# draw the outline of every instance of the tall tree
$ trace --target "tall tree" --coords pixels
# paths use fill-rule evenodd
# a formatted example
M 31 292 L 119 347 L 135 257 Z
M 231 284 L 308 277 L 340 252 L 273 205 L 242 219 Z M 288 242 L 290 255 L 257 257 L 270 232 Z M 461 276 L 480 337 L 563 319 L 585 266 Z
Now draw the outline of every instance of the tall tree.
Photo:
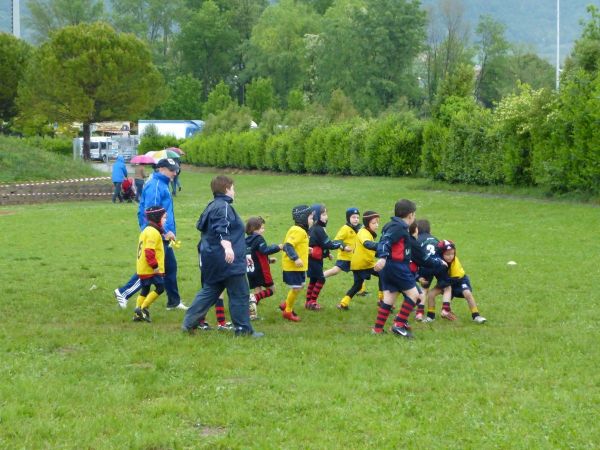
M 168 92 L 168 97 L 166 101 L 158 107 L 152 116 L 159 119 L 179 119 L 183 120 L 192 119 L 199 119 L 203 117 L 202 88 L 202 82 L 190 75 L 177 76 L 173 81 L 168 82 L 167 88 Z
M 65 26 L 100 21 L 104 19 L 104 2 L 101 0 L 27 0 L 27 6 L 30 12 L 30 16 L 25 21 L 33 31 L 34 39 L 38 42 L 46 41 L 52 32 Z
M 304 36 L 309 33 L 315 33 L 319 28 L 319 20 L 317 14 L 304 4 L 296 3 L 292 0 L 284 0 L 268 7 L 261 16 L 253 31 L 247 58 L 246 75 L 247 79 L 258 77 L 268 77 L 272 80 L 275 91 L 279 98 L 286 98 L 289 91 L 295 88 L 302 88 L 305 82 L 307 65 L 305 54 L 305 43 Z
M 566 76 L 580 68 L 589 73 L 595 73 L 600 71 L 600 10 L 597 6 L 589 5 L 587 10 L 591 17 L 582 23 L 584 27 L 582 35 L 576 42 L 571 54 L 565 63 L 564 71 Z
M 475 96 L 477 100 L 487 107 L 491 107 L 494 103 L 499 101 L 503 95 L 507 94 L 515 84 L 513 81 L 509 68 L 508 53 L 510 46 L 504 35 L 506 27 L 502 24 L 494 20 L 491 16 L 485 15 L 480 17 L 476 32 L 477 39 L 476 46 L 479 68 L 475 83 Z
M 187 22 L 182 25 L 182 30 L 178 36 L 176 45 L 179 52 L 183 69 L 202 81 L 203 93 L 203 99 L 207 98 L 208 94 L 219 81 L 228 78 L 235 62 L 235 52 L 239 39 L 239 35 L 231 26 L 225 13 L 221 11 L 215 2 L 209 0 L 204 2 L 199 10 L 192 12 Z
M 531 51 L 518 46 L 513 46 L 513 50 L 508 59 L 509 68 L 516 86 L 518 82 L 526 84 L 535 90 L 543 88 L 553 89 L 555 85 L 555 70 L 554 66 Z M 512 92 L 517 92 L 515 87 Z
M 411 92 L 418 82 L 413 70 L 415 59 L 422 49 L 425 36 L 425 16 L 418 1 L 400 0 L 371 0 L 351 1 L 337 3 L 327 11 L 317 59 L 317 75 L 321 97 L 326 101 L 333 90 L 340 89 L 351 98 L 353 104 L 362 112 L 369 111 L 376 113 L 398 100 L 402 96 L 411 96 Z
M 176 18 L 183 5 L 183 0 L 112 0 L 112 7 L 111 20 L 117 30 L 134 33 L 138 37 L 148 42 L 153 50 L 156 59 L 164 62 L 172 43 L 174 30 L 177 26 Z
M 245 61 L 253 29 L 263 12 L 269 4 L 268 0 L 219 0 L 226 13 L 230 26 L 237 31 L 239 38 L 234 54 L 234 63 L 230 83 L 237 92 L 238 103 L 244 104 L 245 100 L 245 85 L 248 80 L 245 76 Z
M 35 52 L 26 70 L 23 81 L 19 86 L 17 103 L 22 117 L 38 118 L 43 117 L 52 122 L 67 123 L 78 121 L 83 123 L 84 145 L 83 151 L 84 159 L 89 159 L 90 123 L 109 120 L 135 120 L 142 114 L 150 111 L 162 100 L 164 87 L 162 77 L 152 63 L 148 46 L 131 34 L 119 34 L 106 23 L 95 23 L 64 27 L 52 34 L 52 38 Z
M 246 104 L 250 109 L 254 115 L 254 120 L 257 122 L 261 120 L 263 113 L 269 109 L 276 107 L 276 98 L 272 82 L 269 78 L 259 78 L 252 81 L 247 88 L 247 93 Z
M 425 54 L 425 70 L 424 83 L 429 103 L 435 103 L 439 87 L 447 76 L 462 65 L 470 63 L 471 55 L 469 47 L 469 28 L 464 18 L 465 14 L 464 7 L 462 0 L 439 0 L 435 8 L 430 8 L 428 12 L 429 22 L 428 45 Z
M 31 50 L 30 46 L 22 40 L 18 39 L 7 33 L 0 33 L 0 130 L 3 128 L 2 121 L 9 122 L 17 113 L 15 99 L 16 101 L 18 83 L 22 78 Z

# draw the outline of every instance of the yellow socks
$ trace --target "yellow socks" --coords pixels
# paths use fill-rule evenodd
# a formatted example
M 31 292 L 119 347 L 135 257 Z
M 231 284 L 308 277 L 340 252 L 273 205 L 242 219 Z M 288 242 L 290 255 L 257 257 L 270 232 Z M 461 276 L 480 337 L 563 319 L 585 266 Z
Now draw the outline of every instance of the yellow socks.
M 344 296 L 340 303 L 343 307 L 348 307 L 349 304 L 351 300 L 351 296 L 350 298 L 347 294 L 346 296 Z
M 383 291 L 378 291 L 378 300 L 381 300 L 379 301 L 383 300 L 384 294 L 383 296 Z
M 139 295 L 136 301 L 136 307 L 141 308 L 146 298 L 146 296 Z
M 285 311 L 288 312 L 292 312 L 293 310 L 294 305 L 299 292 L 299 290 L 290 289 L 287 296 L 286 301 L 286 306 Z
M 145 309 L 149 307 L 159 296 L 160 295 L 155 292 L 157 291 L 153 291 L 149 293 L 143 302 L 142 307 L 142 309 Z

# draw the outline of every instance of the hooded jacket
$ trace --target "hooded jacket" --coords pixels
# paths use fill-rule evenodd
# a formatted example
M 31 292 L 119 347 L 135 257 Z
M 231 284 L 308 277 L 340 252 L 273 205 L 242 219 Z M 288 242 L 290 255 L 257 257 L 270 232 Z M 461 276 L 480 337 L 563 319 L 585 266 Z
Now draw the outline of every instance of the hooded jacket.
M 124 179 L 127 178 L 127 171 L 123 156 L 118 156 L 112 168 L 112 182 L 123 182 Z
M 141 195 L 138 210 L 138 223 L 142 231 L 148 224 L 145 212 L 146 209 L 152 206 L 161 206 L 166 210 L 167 216 L 167 220 L 164 226 L 164 234 L 170 231 L 176 235 L 176 228 L 172 198 L 169 189 L 170 178 L 160 172 L 156 172 L 145 184 Z
M 220 282 L 232 276 L 245 275 L 247 270 L 245 231 L 245 226 L 243 221 L 232 206 L 233 198 L 223 194 L 215 194 L 214 200 L 209 203 L 197 221 L 196 228 L 202 233 L 198 246 L 202 267 L 203 283 L 212 284 Z M 234 259 L 232 263 L 226 263 L 225 258 L 225 252 L 221 244 L 222 239 L 230 241 L 234 254 Z

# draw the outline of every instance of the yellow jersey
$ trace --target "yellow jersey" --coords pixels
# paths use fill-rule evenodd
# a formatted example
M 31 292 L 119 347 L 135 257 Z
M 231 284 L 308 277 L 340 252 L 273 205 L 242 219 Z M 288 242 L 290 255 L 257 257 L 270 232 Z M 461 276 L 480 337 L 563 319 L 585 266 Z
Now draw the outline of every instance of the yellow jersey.
M 148 278 L 155 275 L 154 268 L 157 267 L 160 274 L 165 274 L 164 261 L 164 247 L 161 234 L 157 229 L 152 226 L 146 226 L 139 236 L 138 244 L 136 269 L 137 273 L 140 278 Z
M 303 272 L 307 271 L 308 266 L 309 248 L 309 238 L 307 233 L 301 226 L 293 225 L 288 231 L 285 237 L 283 244 L 291 244 L 303 263 L 303 267 L 297 267 L 293 260 L 292 261 L 284 251 L 282 261 L 282 269 L 285 271 L 299 271 Z
M 357 233 L 348 224 L 344 224 L 338 231 L 334 239 L 336 241 L 343 241 L 343 247 L 348 246 L 352 248 L 352 252 L 347 252 L 342 249 L 338 249 L 337 260 L 351 261 L 352 257 L 356 244 L 356 239 Z
M 351 270 L 366 270 L 374 267 L 376 261 L 375 256 L 376 251 L 368 249 L 363 245 L 367 241 L 374 242 L 374 237 L 367 228 L 363 227 L 358 232 L 356 235 L 356 245 L 354 251 L 351 255 Z
M 456 255 L 454 259 L 451 263 L 448 270 L 448 273 L 451 278 L 457 278 L 459 279 L 464 277 L 466 273 L 465 272 L 457 256 L 456 258 Z

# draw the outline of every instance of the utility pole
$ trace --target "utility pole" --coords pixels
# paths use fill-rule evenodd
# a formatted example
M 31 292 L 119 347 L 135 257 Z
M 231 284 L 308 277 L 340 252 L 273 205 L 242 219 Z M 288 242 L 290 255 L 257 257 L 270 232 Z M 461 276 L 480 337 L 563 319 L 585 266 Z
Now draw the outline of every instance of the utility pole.
M 560 86 L 560 0 L 557 0 L 556 7 L 556 90 L 558 93 Z
M 12 32 L 15 37 L 19 38 L 21 37 L 20 22 L 20 0 L 12 0 Z

